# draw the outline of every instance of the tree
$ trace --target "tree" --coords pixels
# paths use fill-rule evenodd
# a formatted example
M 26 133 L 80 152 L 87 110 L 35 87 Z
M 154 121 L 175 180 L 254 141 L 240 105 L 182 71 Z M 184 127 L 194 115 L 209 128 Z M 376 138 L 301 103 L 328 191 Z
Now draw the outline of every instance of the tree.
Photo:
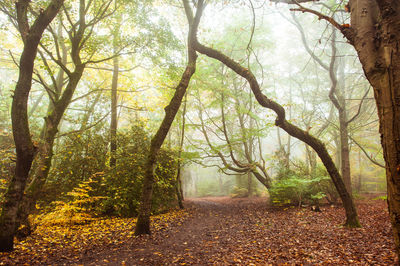
M 338 130 L 340 139 L 338 149 L 339 147 L 338 155 L 339 153 L 341 174 L 347 189 L 351 195 L 352 194 L 351 173 L 350 164 L 349 129 L 349 125 L 359 117 L 364 100 L 368 94 L 369 90 L 366 91 L 360 101 L 357 112 L 352 117 L 348 119 L 349 113 L 349 105 L 346 99 L 344 68 L 344 59 L 338 53 L 338 49 L 336 28 L 332 27 L 331 42 L 331 55 L 329 65 L 323 62 L 308 45 L 303 27 L 294 14 L 292 12 L 293 24 L 296 26 L 300 33 L 302 42 L 307 52 L 319 66 L 329 73 L 330 85 L 329 98 L 337 111 L 338 112 L 339 124 Z M 339 67 L 341 73 L 339 73 Z
M 258 123 L 261 119 L 254 113 L 254 105 L 248 93 L 243 88 L 242 81 L 234 81 L 232 86 L 225 84 L 224 77 L 230 77 L 226 71 L 222 71 L 219 76 L 222 80 L 221 88 L 214 88 L 211 96 L 214 100 L 214 104 L 218 106 L 216 110 L 207 111 L 202 100 L 203 96 L 197 96 L 199 118 L 200 122 L 199 129 L 204 137 L 209 150 L 202 148 L 208 158 L 218 158 L 222 165 L 217 167 L 223 172 L 228 175 L 232 173 L 253 175 L 260 183 L 268 189 L 271 187 L 272 181 L 266 169 L 266 164 L 263 158 L 260 131 Z M 221 121 L 220 125 L 210 113 L 214 113 Z M 213 142 L 212 134 L 218 142 Z M 229 110 L 233 110 L 233 115 Z M 252 178 L 249 178 L 250 183 Z
M 196 66 L 197 54 L 193 48 L 193 44 L 202 10 L 201 6 L 198 7 L 196 14 L 194 17 L 187 1 L 188 0 L 184 0 L 185 11 L 189 22 L 188 43 L 188 60 L 186 68 L 179 83 L 175 89 L 175 92 L 169 104 L 164 108 L 165 114 L 160 126 L 156 133 L 153 137 L 151 141 L 150 149 L 145 167 L 145 175 L 143 184 L 141 200 L 138 218 L 135 230 L 135 235 L 150 234 L 150 225 L 151 203 L 154 180 L 154 167 L 156 163 L 158 153 L 167 135 L 175 117 L 180 107 L 183 98 L 185 94 L 191 78 L 195 72 Z
M 276 126 L 280 127 L 292 136 L 310 145 L 317 153 L 327 170 L 342 200 L 346 213 L 346 220 L 345 225 L 351 227 L 360 227 L 357 212 L 351 196 L 346 189 L 343 180 L 325 146 L 320 140 L 311 135 L 307 131 L 303 130 L 286 120 L 286 113 L 284 108 L 276 102 L 270 99 L 261 91 L 260 86 L 256 78 L 252 72 L 224 54 L 212 48 L 202 45 L 196 38 L 193 45 L 195 50 L 202 54 L 204 54 L 221 62 L 238 74 L 247 80 L 258 103 L 265 108 L 271 109 L 276 113 L 277 117 L 275 121 Z M 197 6 L 202 6 L 204 1 L 199 1 Z
M 178 160 L 177 167 L 176 180 L 175 187 L 178 204 L 181 209 L 184 209 L 183 200 L 184 200 L 182 184 L 182 179 L 183 165 L 181 161 L 182 161 L 182 153 L 184 144 L 185 134 L 186 119 L 187 105 L 187 94 L 185 94 L 184 104 L 182 112 L 181 124 L 180 126 L 181 128 L 179 133 L 180 137 L 178 151 Z
M 117 117 L 118 89 L 119 64 L 119 57 L 114 57 L 113 60 L 112 84 L 111 87 L 111 112 L 110 135 L 110 167 L 114 167 L 116 164 L 116 160 L 115 155 L 117 148 L 117 125 L 118 121 Z M 116 25 L 113 31 L 113 45 L 114 53 L 116 53 L 118 49 L 119 33 L 121 20 L 120 17 L 117 17 Z
M 87 2 L 80 0 L 78 7 L 79 13 L 74 17 L 74 6 L 64 6 L 63 13 L 68 19 L 64 21 L 60 19 L 59 31 L 55 31 L 52 27 L 48 27 L 53 39 L 55 52 L 51 51 L 46 43 L 42 43 L 39 52 L 44 63 L 47 68 L 53 84 L 52 86 L 48 86 L 44 78 L 38 73 L 36 74 L 41 84 L 45 87 L 50 99 L 47 113 L 40 137 L 40 142 L 38 148 L 38 155 L 35 162 L 35 167 L 32 178 L 28 186 L 19 211 L 19 218 L 20 222 L 29 227 L 28 216 L 35 208 L 36 202 L 39 198 L 42 192 L 42 188 L 46 181 L 50 170 L 53 156 L 53 147 L 60 123 L 70 103 L 85 70 L 87 65 L 101 62 L 110 59 L 109 57 L 97 60 L 92 58 L 96 55 L 96 48 L 92 52 L 93 38 L 93 28 L 115 11 L 108 9 L 113 0 L 108 0 L 102 1 L 100 7 L 96 7 L 94 2 Z M 52 60 L 60 70 L 57 77 L 52 76 L 51 68 L 46 56 Z M 71 46 L 67 48 L 64 43 L 64 38 L 62 34 L 62 29 L 68 29 L 68 35 Z M 67 58 L 67 51 L 70 50 L 69 58 L 72 63 L 72 71 Z M 64 89 L 64 72 L 67 77 L 67 83 Z M 90 53 L 89 59 L 85 58 L 86 51 Z M 95 15 L 90 17 L 92 11 Z
M 15 3 L 17 15 L 18 28 L 24 43 L 23 51 L 20 59 L 19 70 L 19 76 L 14 93 L 11 112 L 14 141 L 15 142 L 17 158 L 15 170 L 15 174 L 10 181 L 8 186 L 2 211 L 0 217 L 0 252 L 5 251 L 11 251 L 13 248 L 14 235 L 16 230 L 17 218 L 19 207 L 28 178 L 29 173 L 36 150 L 31 138 L 30 134 L 27 111 L 27 103 L 32 84 L 33 69 L 39 43 L 44 31 L 55 17 L 63 4 L 64 0 L 52 0 L 48 5 L 45 10 L 42 10 L 31 26 L 28 20 L 29 0 L 20 0 Z
M 340 24 L 333 18 L 312 9 L 303 6 L 297 1 L 286 0 L 281 2 L 298 5 L 291 10 L 311 13 L 330 23 L 341 32 L 348 41 L 356 50 L 364 71 L 364 73 L 374 90 L 375 99 L 378 111 L 379 123 L 379 128 L 385 161 L 388 196 L 388 205 L 390 217 L 392 224 L 397 253 L 400 254 L 400 143 L 400 53 L 398 46 L 400 39 L 400 2 L 392 0 L 379 0 L 374 1 L 360 0 L 350 0 L 345 9 L 350 13 L 350 23 Z

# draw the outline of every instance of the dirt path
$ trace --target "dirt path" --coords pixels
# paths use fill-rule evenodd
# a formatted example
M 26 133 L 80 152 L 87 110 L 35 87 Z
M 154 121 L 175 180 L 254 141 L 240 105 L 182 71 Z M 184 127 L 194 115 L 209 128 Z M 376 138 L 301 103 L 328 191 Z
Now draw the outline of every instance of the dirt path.
M 15 256 L 19 256 L 19 260 L 14 259 L 15 264 L 24 264 L 23 254 L 32 264 L 49 265 L 136 265 L 241 265 L 292 264 L 371 265 L 393 265 L 396 261 L 386 204 L 384 200 L 366 200 L 358 202 L 358 210 L 363 229 L 347 229 L 340 226 L 344 219 L 343 209 L 338 206 L 323 206 L 321 213 L 312 212 L 309 208 L 297 208 L 275 209 L 269 207 L 265 198 L 235 199 L 223 197 L 220 198 L 202 198 L 185 200 L 186 210 L 189 214 L 182 217 L 178 215 L 172 219 L 156 222 L 160 226 L 152 236 L 132 237 L 131 227 L 117 229 L 103 242 L 87 240 L 86 244 L 80 248 L 71 249 L 68 243 L 58 244 L 58 250 L 51 253 L 23 253 L 20 248 L 18 253 L 8 256 L 6 264 Z M 105 234 L 100 228 L 94 232 L 98 235 Z
M 394 263 L 395 257 L 386 207 L 384 201 L 374 201 L 359 203 L 359 211 L 364 228 L 349 230 L 338 226 L 344 219 L 342 208 L 325 206 L 322 213 L 315 213 L 306 208 L 302 209 L 292 208 L 284 210 L 275 210 L 268 208 L 266 200 L 261 198 L 243 199 L 233 199 L 225 198 L 209 198 L 191 199 L 186 201 L 186 206 L 192 215 L 182 225 L 171 226 L 166 230 L 155 234 L 150 237 L 146 236 L 135 239 L 130 244 L 112 251 L 85 257 L 78 263 L 97 265 L 101 264 L 128 265 L 183 265 L 188 264 L 203 265 L 216 264 L 225 265 L 229 264 L 256 265 L 292 263 L 368 264 L 389 265 Z
M 236 234 L 244 234 L 249 220 L 246 214 L 251 206 L 253 212 L 256 208 L 260 212 L 265 211 L 267 205 L 265 199 L 232 199 L 228 197 L 219 197 L 217 198 L 205 198 L 189 199 L 185 201 L 185 206 L 191 214 L 189 218 L 183 222 L 182 226 L 170 226 L 166 231 L 158 232 L 151 236 L 143 236 L 136 240 L 130 245 L 118 251 L 118 254 L 107 254 L 103 257 L 99 257 L 98 254 L 86 258 L 82 263 L 95 265 L 112 263 L 119 264 L 133 265 L 140 264 L 146 265 L 187 264 L 204 264 L 220 262 L 236 263 L 231 255 L 233 248 L 239 244 Z

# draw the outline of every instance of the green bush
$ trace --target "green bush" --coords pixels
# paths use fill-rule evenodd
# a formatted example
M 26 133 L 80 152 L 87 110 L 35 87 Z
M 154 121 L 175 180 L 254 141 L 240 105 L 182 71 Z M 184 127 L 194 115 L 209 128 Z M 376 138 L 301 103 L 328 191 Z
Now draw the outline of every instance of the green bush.
M 387 201 L 387 195 L 382 195 L 384 196 L 379 196 L 372 199 L 373 200 L 382 200 Z
M 314 204 L 318 205 L 320 200 L 324 198 L 337 198 L 337 194 L 329 177 L 326 171 L 322 166 L 318 166 L 312 174 L 306 174 L 307 172 L 303 169 L 300 163 L 299 166 L 296 170 L 287 171 L 288 175 L 282 176 L 274 182 L 272 187 L 270 190 L 270 200 L 272 204 L 277 206 L 288 205 L 293 205 L 300 206 L 303 204 Z
M 52 165 L 47 182 L 44 188 L 41 199 L 42 203 L 46 205 L 55 200 L 60 201 L 68 201 L 69 199 L 67 193 L 71 191 L 81 183 L 90 179 L 93 174 L 107 171 L 108 151 L 108 141 L 103 132 L 96 133 L 88 131 L 84 134 L 71 134 L 66 137 L 56 147 Z
M 141 193 L 143 178 L 145 174 L 144 169 L 150 144 L 150 139 L 146 131 L 144 131 L 142 126 L 133 126 L 130 131 L 119 134 L 118 139 L 118 148 L 116 156 L 117 162 L 116 166 L 105 174 L 103 185 L 104 190 L 103 193 L 107 198 L 102 204 L 102 210 L 104 214 L 110 214 L 127 217 L 136 215 L 138 210 Z M 175 193 L 174 186 L 176 170 L 176 152 L 169 150 L 161 149 L 158 156 L 157 165 L 155 171 L 155 181 L 153 195 L 153 212 L 161 212 L 170 207 L 175 199 Z
M 143 125 L 137 124 L 128 130 L 120 131 L 117 137 L 118 147 L 116 154 L 117 165 L 111 169 L 108 164 L 110 156 L 109 151 L 108 137 L 105 133 L 87 132 L 86 134 L 70 136 L 59 146 L 49 178 L 49 182 L 46 185 L 46 196 L 42 198 L 42 203 L 47 205 L 52 201 L 71 202 L 71 192 L 81 184 L 95 177 L 96 182 L 91 185 L 90 196 L 101 198 L 90 211 L 93 214 L 129 217 L 137 215 L 140 198 L 146 160 L 150 144 L 149 133 L 145 131 Z M 161 148 L 158 156 L 158 160 L 155 171 L 155 182 L 153 194 L 153 212 L 157 213 L 171 207 L 175 202 L 175 192 L 174 187 L 176 171 L 176 151 Z

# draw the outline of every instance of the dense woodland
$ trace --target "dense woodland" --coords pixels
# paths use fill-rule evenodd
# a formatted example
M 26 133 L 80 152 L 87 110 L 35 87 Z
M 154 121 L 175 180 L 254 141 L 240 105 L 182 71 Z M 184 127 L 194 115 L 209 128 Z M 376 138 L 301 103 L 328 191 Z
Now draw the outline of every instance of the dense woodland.
M 310 1 L 306 0 L 161 1 L 89 0 L 3 0 L 0 4 L 0 264 L 87 264 L 168 264 L 331 263 L 397 263 L 400 247 L 400 2 L 395 0 Z

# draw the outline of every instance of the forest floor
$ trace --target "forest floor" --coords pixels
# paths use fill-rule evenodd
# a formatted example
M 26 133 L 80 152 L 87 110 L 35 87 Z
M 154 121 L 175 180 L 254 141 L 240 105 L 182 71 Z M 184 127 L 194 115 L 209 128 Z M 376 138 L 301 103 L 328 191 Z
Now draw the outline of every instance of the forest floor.
M 279 209 L 268 207 L 266 198 L 233 199 L 227 197 L 203 198 L 185 200 L 185 211 L 175 211 L 154 217 L 152 225 L 153 232 L 151 236 L 133 237 L 134 219 L 112 219 L 96 220 L 86 225 L 56 226 L 37 229 L 34 234 L 16 245 L 16 250 L 10 254 L 0 253 L 0 265 L 127 265 L 186 265 L 190 264 L 203 265 L 215 264 L 226 265 L 305 264 L 331 264 L 335 265 L 358 264 L 392 265 L 397 263 L 386 204 L 385 200 L 357 200 L 357 207 L 363 228 L 355 229 L 344 228 L 340 225 L 344 220 L 344 210 L 338 206 L 322 206 L 322 212 L 314 212 L 307 208 L 283 208 Z

